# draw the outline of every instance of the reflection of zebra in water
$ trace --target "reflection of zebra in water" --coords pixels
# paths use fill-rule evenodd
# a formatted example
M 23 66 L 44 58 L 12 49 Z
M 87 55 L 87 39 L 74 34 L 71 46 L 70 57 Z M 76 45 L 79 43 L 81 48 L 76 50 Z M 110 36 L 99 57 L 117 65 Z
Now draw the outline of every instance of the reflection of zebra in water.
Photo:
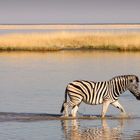
M 115 140 L 113 139 L 118 140 L 120 140 L 122 136 L 122 132 L 124 124 L 124 120 L 119 120 L 119 122 L 117 126 L 113 127 L 109 127 L 107 123 L 106 119 L 104 119 L 101 121 L 101 125 L 97 126 L 99 125 L 95 126 L 95 125 L 91 127 L 86 125 L 86 127 L 81 124 L 81 122 L 80 122 L 75 119 L 73 120 L 64 120 L 60 121 L 62 122 L 62 129 L 64 133 L 65 139 L 70 140 Z
M 95 105 L 99 104 L 103 104 L 102 115 L 102 117 L 104 117 L 107 111 L 109 104 L 111 104 L 119 109 L 124 113 L 126 112 L 118 101 L 118 98 L 120 95 L 121 94 L 127 90 L 128 90 L 139 100 L 140 100 L 139 81 L 138 77 L 134 75 L 122 75 L 124 76 L 119 76 L 115 77 L 108 81 L 100 82 L 96 82 L 80 80 L 78 82 L 78 80 L 68 84 L 65 91 L 65 100 L 63 104 L 61 110 L 61 114 L 64 110 L 65 112 L 65 116 L 68 116 L 68 107 L 72 107 L 71 113 L 73 117 L 75 117 L 79 106 L 82 101 L 88 104 Z M 67 95 L 69 95 L 70 101 L 67 102 Z

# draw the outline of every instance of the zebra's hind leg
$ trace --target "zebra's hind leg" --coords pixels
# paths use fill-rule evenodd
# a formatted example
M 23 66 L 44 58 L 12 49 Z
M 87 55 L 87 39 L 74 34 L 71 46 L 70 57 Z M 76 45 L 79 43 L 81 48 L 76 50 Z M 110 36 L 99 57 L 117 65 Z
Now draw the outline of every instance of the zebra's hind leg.
M 78 106 L 76 105 L 72 108 L 71 113 L 72 117 L 76 117 L 76 114 L 78 110 Z
M 67 102 L 65 103 L 64 104 L 64 116 L 67 117 L 69 116 L 68 109 L 68 102 Z
M 76 117 L 77 112 L 80 104 L 81 104 L 82 100 L 83 99 L 79 99 L 77 100 L 71 100 L 72 108 L 71 113 L 72 117 Z
M 70 101 L 65 103 L 64 104 L 64 116 L 67 117 L 69 116 L 69 108 L 72 107 L 73 107 L 73 103 Z

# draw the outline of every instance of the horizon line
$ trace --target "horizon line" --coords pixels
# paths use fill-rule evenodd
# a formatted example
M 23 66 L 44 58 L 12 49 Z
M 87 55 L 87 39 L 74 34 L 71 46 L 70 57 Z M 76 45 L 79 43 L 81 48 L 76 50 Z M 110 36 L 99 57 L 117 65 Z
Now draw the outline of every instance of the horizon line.
M 127 23 L 123 23 L 119 22 L 121 23 L 0 23 L 0 25 L 126 25 L 124 24 L 131 25 L 139 25 L 140 23 L 129 23 L 125 22 Z

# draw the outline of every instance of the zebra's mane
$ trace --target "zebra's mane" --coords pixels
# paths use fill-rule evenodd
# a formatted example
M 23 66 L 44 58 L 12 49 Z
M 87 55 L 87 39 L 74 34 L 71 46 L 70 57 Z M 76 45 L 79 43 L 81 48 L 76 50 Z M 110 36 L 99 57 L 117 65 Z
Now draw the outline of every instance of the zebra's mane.
M 90 80 L 92 81 L 84 80 L 73 80 L 76 81 L 82 81 L 95 83 L 102 82 L 108 82 L 116 79 L 116 81 L 119 79 L 128 79 L 129 81 L 129 78 L 136 77 L 137 82 L 139 82 L 139 80 L 138 76 L 131 74 L 129 75 L 122 75 L 116 76 L 108 80 L 102 81 L 94 81 Z
M 110 79 L 111 80 L 125 78 L 123 79 L 128 79 L 130 77 L 134 77 L 139 78 L 135 75 L 118 75 L 120 76 L 116 76 Z

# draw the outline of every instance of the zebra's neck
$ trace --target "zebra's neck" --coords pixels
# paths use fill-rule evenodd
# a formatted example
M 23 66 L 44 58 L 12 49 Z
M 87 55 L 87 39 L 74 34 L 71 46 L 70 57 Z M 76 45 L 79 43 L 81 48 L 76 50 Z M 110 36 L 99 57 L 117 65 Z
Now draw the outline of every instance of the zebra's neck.
M 120 96 L 120 94 L 121 94 L 127 90 L 128 88 L 128 80 L 126 78 L 122 77 L 116 77 L 118 78 L 114 78 L 109 81 L 109 85 L 110 85 L 112 92 L 113 90 L 114 95 L 116 98 Z

